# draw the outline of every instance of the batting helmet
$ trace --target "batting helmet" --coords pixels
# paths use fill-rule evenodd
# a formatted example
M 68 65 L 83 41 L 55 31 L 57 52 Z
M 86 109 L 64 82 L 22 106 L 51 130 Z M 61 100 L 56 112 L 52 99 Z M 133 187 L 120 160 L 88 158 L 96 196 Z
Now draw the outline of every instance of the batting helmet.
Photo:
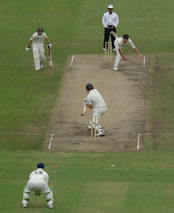
M 40 32 L 44 32 L 44 31 L 43 27 L 39 27 L 37 30 L 38 34 Z
M 37 164 L 37 168 L 44 168 L 44 163 L 41 162 Z
M 90 83 L 89 82 L 86 86 L 86 90 L 90 91 L 90 90 L 94 89 L 93 85 Z

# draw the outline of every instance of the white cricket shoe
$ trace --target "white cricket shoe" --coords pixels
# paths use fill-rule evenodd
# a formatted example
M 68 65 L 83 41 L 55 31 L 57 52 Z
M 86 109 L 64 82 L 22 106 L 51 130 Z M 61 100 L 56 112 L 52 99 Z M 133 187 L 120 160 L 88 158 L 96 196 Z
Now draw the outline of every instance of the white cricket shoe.
M 96 134 L 97 137 L 98 135 L 101 136 L 105 136 L 105 132 L 104 129 L 99 129 L 99 133 Z
M 114 72 L 115 71 L 118 71 L 118 68 L 117 67 L 113 67 Z
M 51 199 L 48 203 L 48 208 L 52 209 L 54 206 L 54 204 L 52 200 Z
M 28 203 L 26 200 L 23 200 L 22 203 L 23 208 L 26 208 Z
M 23 208 L 27 208 L 27 204 L 26 203 L 22 203 L 23 207 Z
M 101 49 L 104 51 L 106 51 L 106 48 Z

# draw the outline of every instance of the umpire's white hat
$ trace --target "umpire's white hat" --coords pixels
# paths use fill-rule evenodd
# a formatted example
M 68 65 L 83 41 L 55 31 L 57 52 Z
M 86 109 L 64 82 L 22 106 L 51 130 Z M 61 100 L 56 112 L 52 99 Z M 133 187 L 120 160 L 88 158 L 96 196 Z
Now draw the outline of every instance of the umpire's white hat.
M 108 9 L 113 9 L 114 8 L 113 5 L 109 4 L 111 5 L 108 5 Z

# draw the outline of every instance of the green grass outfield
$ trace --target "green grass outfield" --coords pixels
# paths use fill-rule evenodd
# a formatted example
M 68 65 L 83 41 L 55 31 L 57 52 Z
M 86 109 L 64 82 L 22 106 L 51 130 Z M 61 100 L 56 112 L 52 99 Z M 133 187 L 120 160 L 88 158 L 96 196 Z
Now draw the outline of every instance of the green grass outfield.
M 30 208 L 26 209 L 21 208 L 22 191 L 29 174 L 34 168 L 37 161 L 45 161 L 55 196 L 55 209 L 50 211 L 65 213 L 73 212 L 84 213 L 91 212 L 109 213 L 113 212 L 126 213 L 151 212 L 156 213 L 173 212 L 174 185 L 173 180 L 173 157 L 174 145 L 172 137 L 146 137 L 145 153 L 109 153 L 105 154 L 99 153 L 61 153 L 43 152 L 42 148 L 45 135 L 48 129 L 51 114 L 54 107 L 63 73 L 64 67 L 68 58 L 73 54 L 102 54 L 103 30 L 101 23 L 101 18 L 109 1 L 89 0 L 40 0 L 36 1 L 32 0 L 1 0 L 0 15 L 1 20 L 0 27 L 1 31 L 0 66 L 0 171 L 0 187 L 1 191 L 0 204 L 0 212 L 6 213 L 35 212 L 48 212 L 44 198 L 31 199 Z M 173 0 L 148 0 L 144 1 L 140 0 L 121 0 L 113 3 L 116 7 L 120 20 L 117 34 L 129 33 L 139 50 L 150 59 L 149 69 L 150 69 L 147 88 L 147 95 L 148 107 L 147 116 L 148 126 L 159 133 L 172 133 L 174 129 L 174 100 L 173 96 L 174 92 L 173 51 L 174 47 L 173 42 L 174 29 L 173 24 L 174 17 L 173 13 L 174 5 Z M 46 69 L 41 72 L 34 72 L 32 54 L 24 53 L 27 42 L 30 37 L 40 25 L 44 27 L 53 45 L 53 59 L 56 67 L 53 72 Z M 38 133 L 33 135 L 19 134 L 15 133 L 29 133 L 31 132 Z M 117 165 L 112 168 L 112 164 Z M 133 51 L 128 49 L 124 51 Z
M 0 181 L 0 188 L 2 195 L 0 198 L 0 211 L 4 213 L 15 212 L 13 213 L 32 212 L 45 212 L 82 213 L 109 213 L 107 212 L 132 213 L 140 212 L 147 213 L 160 213 L 165 212 L 172 213 L 174 206 L 173 200 L 174 194 L 174 184 L 173 180 L 174 172 L 174 155 L 142 152 L 140 153 L 64 153 L 38 152 L 17 152 L 10 151 L 7 156 L 6 152 L 0 152 L 1 156 L 0 165 L 1 170 Z M 50 175 L 50 183 L 54 193 L 55 201 L 55 209 L 51 210 L 47 209 L 46 203 L 44 195 L 37 197 L 32 194 L 28 209 L 21 209 L 22 189 L 25 184 L 29 174 L 38 160 L 47 162 L 47 170 Z

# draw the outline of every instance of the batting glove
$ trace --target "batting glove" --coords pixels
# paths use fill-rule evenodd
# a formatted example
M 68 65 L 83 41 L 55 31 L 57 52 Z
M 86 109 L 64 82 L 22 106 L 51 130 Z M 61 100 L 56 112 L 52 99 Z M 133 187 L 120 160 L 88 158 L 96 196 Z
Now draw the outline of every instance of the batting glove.
M 27 53 L 30 51 L 30 47 L 26 47 L 25 49 Z
M 52 44 L 50 43 L 48 43 L 48 48 L 51 48 L 52 46 Z

